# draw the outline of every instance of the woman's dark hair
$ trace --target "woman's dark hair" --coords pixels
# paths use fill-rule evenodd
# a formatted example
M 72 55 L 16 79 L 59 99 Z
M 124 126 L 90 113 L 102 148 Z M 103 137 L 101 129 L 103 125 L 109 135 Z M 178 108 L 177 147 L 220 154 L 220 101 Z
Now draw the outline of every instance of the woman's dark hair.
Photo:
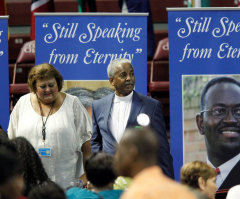
M 34 148 L 31 144 L 26 138 L 22 137 L 17 137 L 11 140 L 11 142 L 15 144 L 17 151 L 18 157 L 19 159 L 22 163 L 24 174 L 24 179 L 26 187 L 24 195 L 27 196 L 29 192 L 34 186 L 39 185 L 47 181 L 48 180 L 48 176 L 43 166 L 40 158 L 38 154 L 35 150 Z
M 16 151 L 9 141 L 5 142 L 0 142 L 0 185 L 7 183 L 12 177 L 22 174 L 22 171 L 21 164 L 19 164 Z
M 28 86 L 31 92 L 37 93 L 36 92 L 36 84 L 37 80 L 40 80 L 46 78 L 55 78 L 58 86 L 58 90 L 59 92 L 62 88 L 63 84 L 63 78 L 59 71 L 50 64 L 48 63 L 44 63 L 33 67 L 30 71 L 28 77 Z
M 34 187 L 31 191 L 28 196 L 28 199 L 66 199 L 66 197 L 64 191 L 60 186 L 55 183 L 51 181 L 49 181 L 44 183 L 40 186 Z
M 101 153 L 95 153 L 93 154 L 86 160 L 85 165 L 86 174 L 87 178 L 94 186 L 99 187 L 103 187 L 112 182 L 117 178 L 117 176 L 113 165 L 114 159 L 112 155 L 100 152 Z

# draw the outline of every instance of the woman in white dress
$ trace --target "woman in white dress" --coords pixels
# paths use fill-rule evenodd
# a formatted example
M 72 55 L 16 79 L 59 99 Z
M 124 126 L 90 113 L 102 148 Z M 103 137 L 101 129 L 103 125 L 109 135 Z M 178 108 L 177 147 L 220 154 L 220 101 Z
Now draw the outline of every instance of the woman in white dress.
M 87 157 L 91 155 L 90 139 L 91 137 L 91 123 L 87 112 L 77 97 L 61 92 L 63 81 L 61 74 L 51 65 L 46 63 L 32 67 L 28 77 L 28 85 L 31 92 L 21 97 L 15 106 L 11 114 L 8 130 L 9 138 L 13 138 L 18 136 L 22 136 L 28 139 L 40 156 L 46 171 L 51 180 L 55 181 L 65 189 L 70 186 L 72 181 L 74 181 L 80 177 L 86 184 L 86 179 L 82 168 L 83 162 Z

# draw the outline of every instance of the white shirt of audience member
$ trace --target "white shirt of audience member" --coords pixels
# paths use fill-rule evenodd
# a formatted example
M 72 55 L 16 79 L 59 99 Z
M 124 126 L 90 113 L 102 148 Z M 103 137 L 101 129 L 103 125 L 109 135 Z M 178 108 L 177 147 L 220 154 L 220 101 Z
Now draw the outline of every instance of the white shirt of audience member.
M 237 185 L 233 187 L 228 191 L 226 199 L 239 199 L 240 195 L 240 185 Z

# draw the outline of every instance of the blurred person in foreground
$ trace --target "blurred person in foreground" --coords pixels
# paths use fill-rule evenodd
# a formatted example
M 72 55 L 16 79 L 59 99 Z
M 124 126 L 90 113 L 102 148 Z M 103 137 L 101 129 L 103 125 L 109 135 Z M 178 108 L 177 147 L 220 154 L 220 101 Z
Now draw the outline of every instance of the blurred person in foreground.
M 48 181 L 49 181 L 48 175 L 43 167 L 41 160 L 38 154 L 33 147 L 29 141 L 23 137 L 17 137 L 9 141 L 15 145 L 17 151 L 17 155 L 19 160 L 22 164 L 24 181 L 25 183 L 25 187 L 24 196 L 28 196 L 29 192 L 36 186 L 40 186 L 44 183 Z
M 209 165 L 203 162 L 199 161 L 193 161 L 182 166 L 181 171 L 181 175 L 180 179 L 181 183 L 186 185 L 192 188 L 200 190 L 203 194 L 204 194 L 210 199 L 215 199 L 216 189 L 217 191 L 216 180 L 216 176 L 217 174 L 215 170 Z
M 91 153 L 90 143 L 91 133 L 91 123 L 87 112 L 77 97 L 61 92 L 63 81 L 62 75 L 51 64 L 45 63 L 33 67 L 30 72 L 28 78 L 28 85 L 31 92 L 21 97 L 15 106 L 11 114 L 8 130 L 9 138 L 14 138 L 20 136 L 25 137 L 33 146 L 40 156 L 45 169 L 50 179 L 60 185 L 64 189 L 70 186 L 70 182 L 80 177 L 83 172 L 82 167 L 82 163 Z M 86 179 L 83 174 L 82 179 L 83 179 L 86 184 Z
M 3 199 L 23 199 L 22 194 L 24 190 L 24 183 L 23 174 L 22 170 L 21 165 L 18 160 L 16 150 L 10 146 L 10 148 L 5 145 L 9 143 L 2 143 L 1 141 L 0 146 L 0 198 Z
M 37 186 L 31 190 L 29 194 L 28 199 L 66 199 L 65 193 L 63 189 L 58 185 L 55 183 L 51 181 L 49 181 L 44 183 L 40 186 Z
M 1 124 L 0 127 L 0 139 L 8 140 L 8 136 L 7 132 L 2 129 Z
M 219 190 L 228 189 L 235 185 L 240 184 L 240 82 L 233 78 L 225 76 L 221 76 L 210 80 L 204 87 L 201 94 L 200 111 L 196 117 L 196 121 L 200 134 L 204 135 L 207 152 L 207 163 L 217 170 L 217 178 L 216 183 Z
M 112 155 L 105 153 L 100 153 L 95 153 L 87 159 L 85 164 L 86 174 L 87 178 L 89 182 L 88 185 L 90 190 L 78 188 L 73 188 L 69 189 L 66 193 L 68 199 L 79 199 L 77 198 L 86 199 L 97 199 L 101 198 L 108 199 L 118 199 L 122 193 L 122 190 L 113 190 L 113 186 L 114 182 L 117 177 L 114 166 L 114 159 Z
M 108 66 L 107 71 L 110 83 L 115 89 L 115 93 L 110 94 L 98 100 L 93 101 L 92 108 L 92 114 L 93 134 L 91 140 L 91 146 L 93 152 L 103 151 L 111 154 L 115 154 L 116 147 L 120 141 L 126 128 L 138 126 L 137 118 L 140 113 L 147 115 L 150 120 L 149 126 L 155 130 L 158 139 L 161 144 L 158 148 L 158 164 L 166 175 L 174 179 L 173 163 L 165 127 L 165 123 L 161 107 L 161 103 L 157 100 L 141 94 L 135 91 L 134 92 L 135 80 L 134 69 L 129 59 L 118 58 L 112 61 Z
M 228 191 L 226 199 L 239 199 L 240 197 L 240 184 L 238 185 L 237 185 L 233 187 Z
M 190 192 L 184 186 L 177 183 L 171 179 L 164 175 L 161 169 L 157 164 L 158 148 L 159 143 L 155 133 L 151 129 L 147 128 L 134 128 L 126 130 L 120 142 L 115 156 L 116 160 L 115 164 L 119 175 L 132 177 L 133 179 L 127 191 L 124 192 L 121 199 L 131 199 L 135 198 L 140 199 L 195 199 L 195 196 Z

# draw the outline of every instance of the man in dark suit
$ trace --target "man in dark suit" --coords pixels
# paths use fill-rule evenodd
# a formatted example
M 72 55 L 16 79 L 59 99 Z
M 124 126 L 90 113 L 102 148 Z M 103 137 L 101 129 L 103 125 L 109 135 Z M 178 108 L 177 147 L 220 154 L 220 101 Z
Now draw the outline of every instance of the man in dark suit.
M 159 164 L 165 174 L 172 178 L 174 177 L 173 170 L 172 156 L 171 156 L 165 128 L 165 124 L 161 108 L 160 102 L 156 100 L 138 93 L 134 91 L 135 80 L 134 71 L 131 62 L 126 59 L 116 59 L 109 64 L 108 69 L 108 75 L 110 83 L 115 89 L 115 93 L 109 95 L 99 100 L 94 101 L 92 107 L 92 113 L 93 133 L 91 143 L 92 151 L 95 152 L 102 151 L 114 154 L 116 149 L 116 145 L 120 142 L 122 136 L 126 128 L 138 126 L 137 117 L 141 112 L 149 116 L 150 122 L 149 126 L 154 129 L 159 140 L 159 151 L 158 156 Z
M 228 189 L 235 185 L 240 184 L 240 82 L 230 77 L 218 77 L 209 81 L 202 90 L 200 108 L 201 112 L 196 116 L 196 120 L 198 127 L 200 133 L 205 136 L 205 140 L 207 151 L 207 162 L 215 168 L 217 168 L 218 174 L 216 183 L 218 187 L 218 190 L 224 189 Z

